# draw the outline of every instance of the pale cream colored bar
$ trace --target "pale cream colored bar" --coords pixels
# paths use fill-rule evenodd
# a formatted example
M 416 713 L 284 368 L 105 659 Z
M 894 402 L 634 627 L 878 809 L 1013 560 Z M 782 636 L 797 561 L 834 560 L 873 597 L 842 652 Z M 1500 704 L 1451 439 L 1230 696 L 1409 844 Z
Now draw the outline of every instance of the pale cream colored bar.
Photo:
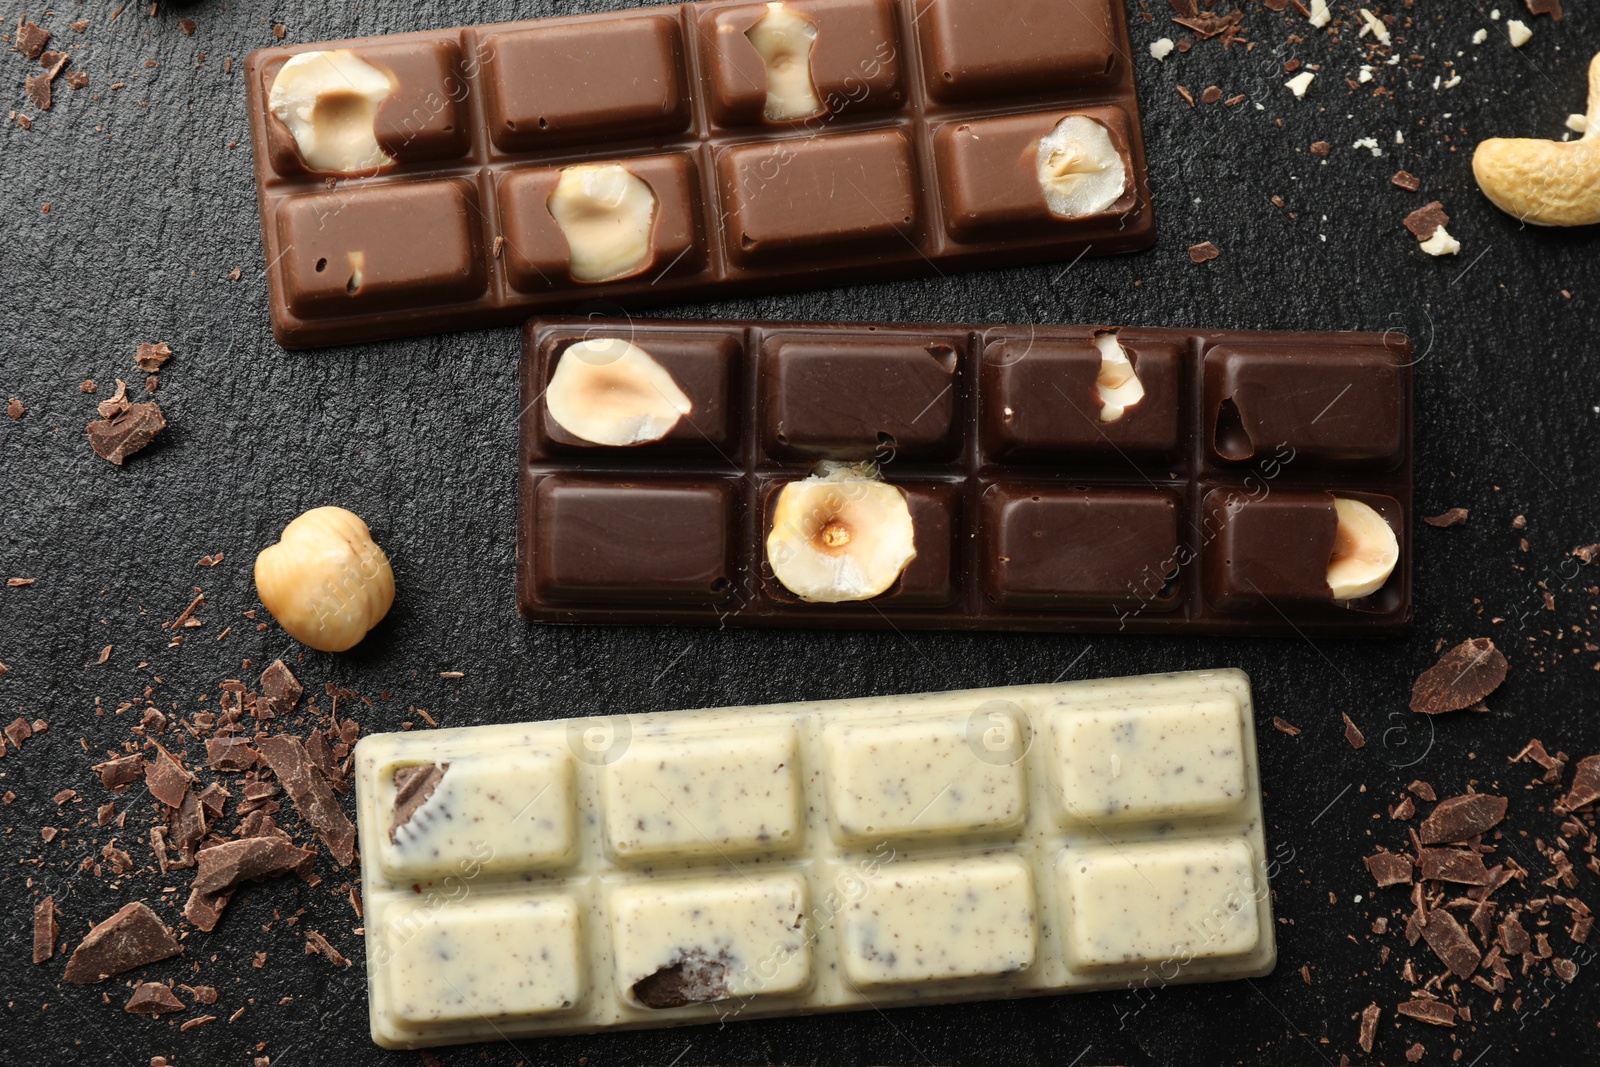
M 368 736 L 355 751 L 372 1034 L 386 1048 L 418 1047 L 477 1039 L 565 1033 L 1256 976 L 1272 970 L 1275 952 L 1249 682 L 1240 671 L 1221 671 L 897 697 L 668 713 Z

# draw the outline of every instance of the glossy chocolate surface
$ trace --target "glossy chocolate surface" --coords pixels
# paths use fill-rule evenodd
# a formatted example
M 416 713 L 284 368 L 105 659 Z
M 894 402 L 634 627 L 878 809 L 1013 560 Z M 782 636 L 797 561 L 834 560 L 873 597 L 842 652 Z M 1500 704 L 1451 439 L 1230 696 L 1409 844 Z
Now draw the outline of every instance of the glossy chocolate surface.
M 1013 327 L 685 322 L 539 319 L 524 334 L 519 598 L 522 613 L 533 621 L 798 627 L 1061 630 L 1382 636 L 1403 632 L 1411 617 L 1411 380 L 1409 344 L 1400 335 L 1213 332 L 1102 326 Z M 832 605 L 803 603 L 774 579 L 764 548 L 778 494 L 826 460 L 868 462 L 905 494 L 915 530 L 916 557 L 887 592 L 870 601 Z M 623 338 L 655 356 L 694 408 L 659 442 L 627 447 L 589 445 L 559 428 L 542 401 L 560 356 L 576 341 Z M 1334 496 L 1366 502 L 1387 520 L 1400 541 L 1401 560 L 1385 587 L 1359 601 L 1335 603 L 1325 575 L 1334 545 Z M 1114 422 L 1101 422 L 1096 334 L 1113 329 L 1146 389 L 1145 397 Z
M 766 119 L 767 71 L 746 33 L 767 11 L 766 3 L 709 2 L 262 50 L 249 57 L 246 79 L 275 336 L 285 347 L 308 347 L 519 322 L 535 311 L 569 308 L 601 298 L 627 307 L 1009 265 L 1141 249 L 1154 242 L 1154 228 L 1122 4 L 1103 0 L 791 0 L 786 6 L 816 26 L 809 71 L 823 111 L 812 118 L 779 122 Z M 377 111 L 374 133 L 393 163 L 356 177 L 307 170 L 289 131 L 267 108 L 277 70 L 295 53 L 345 48 L 389 76 L 396 89 Z M 563 168 L 583 164 L 621 164 L 651 187 L 657 202 L 646 261 L 625 277 L 589 284 L 571 277 L 569 248 L 547 205 Z M 1069 115 L 1088 115 L 1105 126 L 1129 176 L 1123 196 L 1101 214 L 1066 220 L 1050 213 L 1037 177 L 1038 141 Z

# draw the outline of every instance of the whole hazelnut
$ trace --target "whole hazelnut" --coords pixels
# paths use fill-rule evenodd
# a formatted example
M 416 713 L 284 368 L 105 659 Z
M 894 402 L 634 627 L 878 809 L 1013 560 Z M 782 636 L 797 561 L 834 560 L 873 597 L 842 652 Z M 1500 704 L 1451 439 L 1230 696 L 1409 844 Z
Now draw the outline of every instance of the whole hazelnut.
M 256 559 L 254 574 L 259 597 L 266 608 L 291 637 L 319 651 L 337 652 L 353 648 L 386 615 L 394 600 L 394 576 L 386 555 L 375 543 L 366 524 L 352 512 L 338 507 L 320 507 L 302 514 L 285 528 L 279 542 L 263 550 Z

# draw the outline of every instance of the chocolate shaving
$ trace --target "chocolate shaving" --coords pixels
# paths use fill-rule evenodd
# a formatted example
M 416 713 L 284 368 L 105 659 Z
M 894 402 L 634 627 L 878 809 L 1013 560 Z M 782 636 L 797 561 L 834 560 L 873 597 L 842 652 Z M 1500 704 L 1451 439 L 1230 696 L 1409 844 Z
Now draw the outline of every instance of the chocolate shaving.
M 176 996 L 168 986 L 157 982 L 144 982 L 137 986 L 124 1009 L 127 1013 L 153 1015 L 186 1010 L 186 1006 Z
M 249 739 L 241 737 L 221 737 L 207 740 L 207 763 L 214 770 L 235 772 L 245 771 L 254 766 L 258 759 L 258 753 L 249 745 Z
M 397 842 L 397 833 L 431 797 L 450 765 L 446 764 L 427 764 L 400 768 L 394 772 L 395 794 L 393 821 L 390 832 L 391 842 Z
M 350 966 L 350 960 L 333 947 L 321 933 L 307 929 L 305 955 L 323 954 L 334 966 L 342 968 Z
M 155 344 L 141 343 L 137 344 L 135 360 L 140 369 L 148 373 L 153 373 L 160 370 L 163 365 L 171 356 L 171 350 L 168 344 L 163 342 Z
M 1273 716 L 1272 721 L 1274 728 L 1289 736 L 1300 736 L 1301 730 L 1279 716 Z
M 186 920 L 203 932 L 210 932 L 214 930 L 231 898 L 232 892 L 212 895 L 203 894 L 198 891 L 191 891 L 191 895 L 185 905 L 184 914 Z
M 1344 724 L 1344 737 L 1351 747 L 1358 750 L 1364 747 L 1366 743 L 1364 735 L 1347 713 L 1341 713 Z
M 1368 1053 L 1372 1051 L 1376 1029 L 1380 1018 L 1381 1010 L 1375 1002 L 1362 1010 L 1358 1042 L 1363 1052 Z
M 129 409 L 129 403 L 126 398 L 127 385 L 122 379 L 117 379 L 117 388 L 113 396 L 98 403 L 97 410 L 103 419 L 113 419 Z
M 30 723 L 21 716 L 4 728 L 4 733 L 14 747 L 21 748 L 24 742 L 32 737 L 34 732 Z
M 1557 957 L 1550 960 L 1550 965 L 1555 974 L 1564 982 L 1570 984 L 1575 980 L 1579 969 L 1576 963 L 1569 959 Z
M 34 907 L 32 957 L 33 963 L 38 964 L 48 960 L 54 955 L 54 943 L 59 931 L 56 912 L 52 896 L 46 896 Z
M 1444 654 L 1436 664 L 1418 678 L 1411 695 L 1410 706 L 1413 711 L 1428 714 L 1438 714 L 1468 708 L 1482 701 L 1503 683 L 1509 671 L 1509 664 L 1490 638 L 1473 638 L 1462 643 Z
M 281 659 L 273 662 L 263 673 L 260 679 L 261 699 L 272 713 L 286 715 L 293 711 L 303 694 L 303 688 L 290 670 Z
M 1422 927 L 1422 936 L 1429 946 L 1452 973 L 1463 979 L 1470 978 L 1477 969 L 1482 957 L 1480 952 L 1464 928 L 1445 909 L 1439 908 L 1429 913 Z
M 112 419 L 89 424 L 87 431 L 92 448 L 96 454 L 116 465 L 122 465 L 125 459 L 143 449 L 167 426 L 158 403 L 152 402 L 129 405 L 125 412 Z
M 1411 797 L 1405 795 L 1399 803 L 1389 810 L 1390 819 L 1398 821 L 1408 820 L 1415 815 L 1415 806 Z
M 218 998 L 215 987 L 207 985 L 190 986 L 186 985 L 178 986 L 188 992 L 197 1004 L 215 1004 Z
M 1228 15 L 1220 17 L 1209 13 L 1198 14 L 1194 16 L 1175 17 L 1172 21 L 1193 31 L 1200 39 L 1205 40 L 1232 32 L 1237 33 L 1244 16 L 1243 11 L 1234 11 Z
M 1443 848 L 1424 848 L 1419 851 L 1418 860 L 1420 875 L 1423 879 L 1482 886 L 1491 884 L 1491 877 L 1480 854 L 1467 850 Z
M 1600 754 L 1581 759 L 1576 766 L 1572 787 L 1566 796 L 1556 804 L 1555 811 L 1559 814 L 1565 814 L 1585 808 L 1600 799 Z
M 124 757 L 116 758 L 94 765 L 92 769 L 99 773 L 102 784 L 106 787 L 119 792 L 145 775 L 146 767 L 143 755 L 138 753 Z
M 47 73 L 29 74 L 25 76 L 25 91 L 30 101 L 41 110 L 48 111 L 52 106 L 51 78 Z
M 135 900 L 93 928 L 74 952 L 63 976 L 65 981 L 76 984 L 92 984 L 137 967 L 178 955 L 183 949 L 171 932 L 145 903 Z
M 1412 879 L 1412 862 L 1407 856 L 1381 850 L 1375 854 L 1364 858 L 1364 863 L 1380 888 L 1407 883 Z
M 171 808 L 178 808 L 182 803 L 192 777 L 159 742 L 152 742 L 160 753 L 154 762 L 146 765 L 145 778 L 147 787 L 153 796 Z
M 1429 802 L 1433 802 L 1437 799 L 1435 791 L 1429 783 L 1417 779 L 1407 786 L 1408 790 L 1420 799 Z
M 1418 828 L 1418 839 L 1422 845 L 1461 843 L 1492 828 L 1504 819 L 1508 803 L 1507 798 L 1485 794 L 1468 794 L 1440 801 L 1433 811 Z
M 326 781 L 311 763 L 300 740 L 290 735 L 278 735 L 258 740 L 258 750 L 279 780 L 300 813 L 311 825 L 341 867 L 349 865 L 354 860 L 355 828 L 341 809 Z
M 1409 192 L 1417 192 L 1421 186 L 1421 180 L 1414 175 L 1404 170 L 1399 170 L 1391 179 L 1392 184 L 1397 187 Z
M 1434 201 L 1413 211 L 1404 218 L 1403 225 L 1421 242 L 1425 242 L 1434 236 L 1436 231 L 1447 224 L 1450 218 L 1444 210 L 1440 201 Z
M 1457 1015 L 1456 1009 L 1449 1004 L 1438 1000 L 1414 999 L 1399 1004 L 1396 1008 L 1397 1013 L 1432 1025 L 1454 1027 Z
M 1448 528 L 1465 525 L 1468 521 L 1469 513 L 1467 509 L 1459 507 L 1454 507 L 1437 516 L 1425 517 L 1423 521 L 1430 526 L 1437 528 Z

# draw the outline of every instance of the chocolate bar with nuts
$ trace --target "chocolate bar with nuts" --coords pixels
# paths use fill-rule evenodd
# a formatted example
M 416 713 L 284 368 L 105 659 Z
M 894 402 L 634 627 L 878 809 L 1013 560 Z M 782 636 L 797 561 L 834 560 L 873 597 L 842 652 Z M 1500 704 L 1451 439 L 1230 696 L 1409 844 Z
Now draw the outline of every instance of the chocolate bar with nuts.
M 526 328 L 523 372 L 519 603 L 526 618 L 542 622 L 1388 636 L 1410 623 L 1411 382 L 1409 342 L 1395 334 L 1197 331 L 1127 327 L 748 323 L 537 319 Z
M 249 57 L 246 79 L 274 332 L 283 346 L 306 347 L 522 321 L 533 311 L 573 307 L 600 298 L 626 307 L 1033 262 L 1148 248 L 1155 236 L 1123 5 L 1109 0 L 1008 0 L 1000 17 L 989 0 L 728 0 L 269 49 Z
M 1265 844 L 1249 681 L 1232 670 L 1101 681 L 373 735 L 355 749 L 372 1036 L 391 1048 L 1103 989 L 1129 989 L 1159 969 L 1163 982 L 1215 981 L 1267 974 L 1276 956 L 1269 880 L 1280 859 Z

